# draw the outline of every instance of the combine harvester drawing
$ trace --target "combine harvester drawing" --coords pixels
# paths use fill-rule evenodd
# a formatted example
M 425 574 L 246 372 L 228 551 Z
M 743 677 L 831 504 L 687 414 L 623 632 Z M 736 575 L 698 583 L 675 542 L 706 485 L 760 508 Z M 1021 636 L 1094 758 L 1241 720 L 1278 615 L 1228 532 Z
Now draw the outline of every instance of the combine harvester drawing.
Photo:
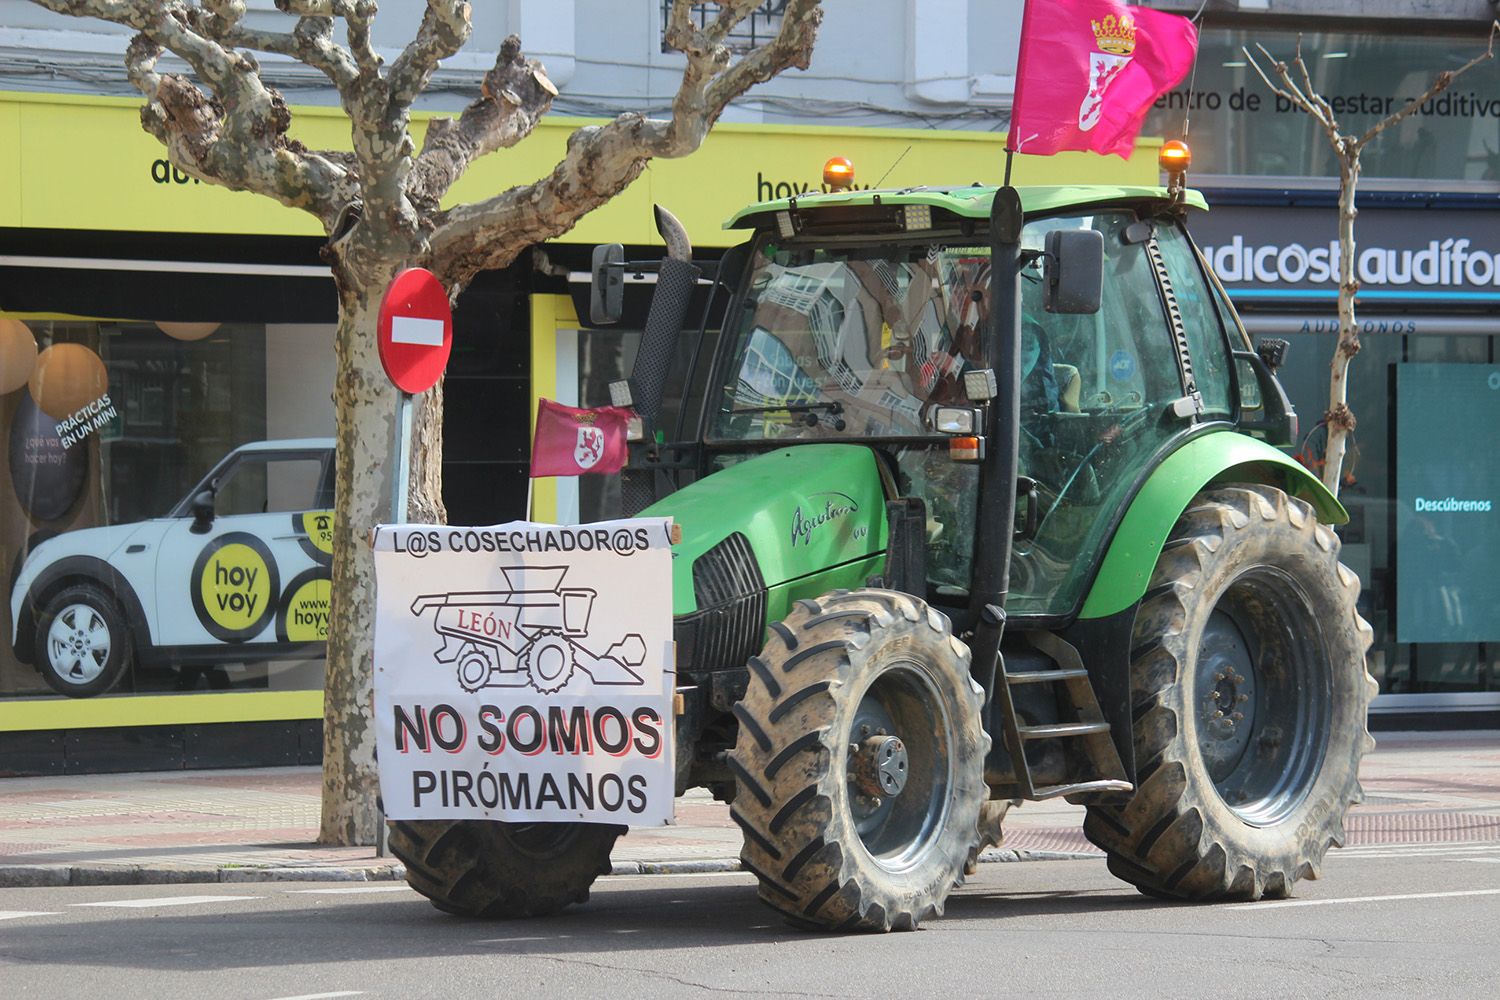
M 486 687 L 532 687 L 544 695 L 562 690 L 578 669 L 589 676 L 595 685 L 639 686 L 646 683 L 635 669 L 645 661 L 645 643 L 638 633 L 629 633 L 600 656 L 579 642 L 589 637 L 588 624 L 597 592 L 590 588 L 561 588 L 568 566 L 501 568 L 509 590 L 496 592 L 462 592 L 419 596 L 410 609 L 417 618 L 435 607 L 434 630 L 444 641 L 434 656 L 440 663 L 455 663 L 461 688 L 472 693 Z

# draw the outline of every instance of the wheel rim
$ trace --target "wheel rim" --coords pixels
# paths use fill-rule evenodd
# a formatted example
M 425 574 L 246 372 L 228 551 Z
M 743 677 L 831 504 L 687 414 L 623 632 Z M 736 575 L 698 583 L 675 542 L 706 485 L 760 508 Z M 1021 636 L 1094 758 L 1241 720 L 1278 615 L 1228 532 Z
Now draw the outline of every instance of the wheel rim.
M 103 673 L 111 652 L 111 642 L 108 624 L 98 610 L 87 604 L 78 603 L 66 606 L 54 617 L 48 630 L 47 642 L 50 666 L 55 674 L 71 684 L 86 684 L 95 680 Z
M 890 871 L 901 872 L 916 866 L 944 829 L 949 809 L 954 735 L 948 707 L 927 674 L 914 663 L 898 663 L 878 675 L 860 700 L 847 735 L 846 790 L 845 803 L 863 847 L 878 864 Z
M 536 641 L 529 655 L 529 667 L 534 683 L 541 685 L 559 685 L 567 680 L 573 665 L 571 650 L 566 641 L 556 636 L 544 636 Z
M 459 671 L 460 685 L 471 692 L 483 686 L 488 679 L 491 671 L 491 664 L 489 658 L 481 651 L 474 649 L 467 653 L 460 662 Z
M 1194 671 L 1194 714 L 1199 754 L 1221 799 L 1248 824 L 1267 827 L 1283 820 L 1306 799 L 1322 768 L 1331 718 L 1331 667 L 1320 627 L 1300 586 L 1291 575 L 1270 567 L 1259 567 L 1237 578 L 1220 597 L 1204 628 Z

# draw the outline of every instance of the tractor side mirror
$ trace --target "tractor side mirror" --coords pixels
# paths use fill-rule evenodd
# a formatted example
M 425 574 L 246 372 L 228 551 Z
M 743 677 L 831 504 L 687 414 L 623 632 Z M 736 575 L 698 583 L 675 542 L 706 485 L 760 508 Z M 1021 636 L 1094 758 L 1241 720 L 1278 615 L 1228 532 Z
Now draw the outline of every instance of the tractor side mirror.
M 1065 314 L 1095 314 L 1101 307 L 1104 255 L 1103 234 L 1095 229 L 1082 230 L 1054 230 L 1046 234 L 1045 250 L 1047 265 L 1044 306 L 1047 312 Z
M 190 506 L 193 522 L 190 528 L 191 533 L 200 534 L 207 533 L 210 529 L 215 517 L 215 493 L 211 490 L 205 489 L 195 495 Z
M 1296 445 L 1299 430 L 1297 414 L 1282 386 L 1264 357 L 1258 353 L 1249 351 L 1235 351 L 1233 355 L 1236 365 L 1240 399 L 1239 429 L 1265 439 L 1268 444 L 1279 447 Z
M 591 285 L 590 306 L 591 322 L 603 325 L 617 323 L 623 314 L 624 250 L 620 243 L 595 246 L 593 251 L 591 267 Z

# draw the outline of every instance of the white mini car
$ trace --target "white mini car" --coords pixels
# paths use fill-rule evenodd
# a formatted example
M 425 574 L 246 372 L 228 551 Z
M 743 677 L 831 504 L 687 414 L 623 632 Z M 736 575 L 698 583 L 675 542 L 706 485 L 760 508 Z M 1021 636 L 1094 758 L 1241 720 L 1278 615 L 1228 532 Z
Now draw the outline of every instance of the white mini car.
M 34 664 L 53 690 L 79 698 L 109 691 L 127 675 L 133 661 L 162 666 L 196 666 L 322 655 L 327 635 L 333 534 L 334 444 L 330 438 L 251 442 L 232 451 L 164 517 L 141 522 L 71 531 L 38 543 L 23 562 L 11 591 L 12 645 L 19 660 Z

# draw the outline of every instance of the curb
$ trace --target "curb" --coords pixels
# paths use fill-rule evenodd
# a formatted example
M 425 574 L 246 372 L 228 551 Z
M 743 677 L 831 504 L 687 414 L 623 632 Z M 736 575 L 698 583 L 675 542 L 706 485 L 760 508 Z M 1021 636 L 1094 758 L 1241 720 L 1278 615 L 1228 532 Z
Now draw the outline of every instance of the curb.
M 277 882 L 368 882 L 405 880 L 405 866 L 394 863 L 375 867 L 337 866 L 240 866 L 212 868 L 122 865 L 0 865 L 0 888 L 80 887 L 91 886 L 270 883 Z M 609 876 L 676 875 L 709 874 L 745 871 L 738 858 L 668 861 L 627 861 L 613 863 Z M 1102 860 L 1102 853 L 990 848 L 979 856 L 980 863 L 1070 860 Z
M 61 865 L 0 865 L 0 888 L 237 883 L 306 881 L 313 882 L 342 882 L 397 881 L 405 878 L 405 868 L 400 863 L 375 867 L 306 866 L 248 866 L 205 868 L 122 865 L 67 866 Z

